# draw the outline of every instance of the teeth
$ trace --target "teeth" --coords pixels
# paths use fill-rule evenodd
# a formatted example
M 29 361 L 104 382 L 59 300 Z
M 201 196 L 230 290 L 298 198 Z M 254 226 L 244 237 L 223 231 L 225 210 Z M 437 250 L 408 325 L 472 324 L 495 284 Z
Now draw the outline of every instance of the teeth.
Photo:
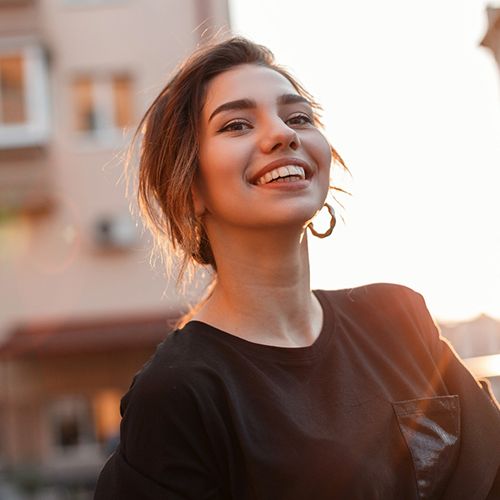
M 281 167 L 280 167 L 277 169 L 279 174 L 279 177 L 286 177 L 290 175 L 291 175 L 287 167 L 285 166 Z
M 305 172 L 304 168 L 294 165 L 289 165 L 285 166 L 281 166 L 265 174 L 256 181 L 257 185 L 265 184 L 277 179 L 276 182 L 290 182 L 296 180 L 291 178 L 291 176 L 298 177 L 302 180 L 305 179 Z

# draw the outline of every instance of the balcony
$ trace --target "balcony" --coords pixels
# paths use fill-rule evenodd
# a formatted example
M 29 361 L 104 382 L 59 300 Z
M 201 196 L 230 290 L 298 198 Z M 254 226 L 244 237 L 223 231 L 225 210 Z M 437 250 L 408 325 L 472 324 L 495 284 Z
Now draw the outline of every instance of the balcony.
M 49 106 L 47 65 L 44 51 L 40 44 L 30 38 L 8 38 L 0 37 L 0 214 L 27 212 L 44 212 L 51 206 L 48 155 L 46 148 L 49 134 Z
M 11 214 L 40 214 L 45 213 L 51 209 L 53 205 L 52 195 L 53 191 L 49 169 L 49 161 L 44 151 L 34 148 L 6 150 L 0 150 L 0 216 L 7 216 Z
M 0 149 L 24 148 L 43 145 L 47 142 L 49 129 L 48 121 L 49 111 L 48 80 L 46 60 L 44 52 L 41 46 L 32 41 L 26 40 L 0 39 Z

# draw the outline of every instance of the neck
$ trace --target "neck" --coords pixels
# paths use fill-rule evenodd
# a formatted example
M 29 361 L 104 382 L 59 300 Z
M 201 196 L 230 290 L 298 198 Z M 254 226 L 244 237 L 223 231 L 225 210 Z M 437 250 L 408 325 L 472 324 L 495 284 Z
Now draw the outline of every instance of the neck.
M 280 234 L 275 229 L 267 234 L 260 230 L 258 239 L 248 231 L 228 238 L 211 238 L 212 246 L 217 264 L 217 283 L 209 299 L 197 313 L 195 317 L 227 332 L 257 343 L 292 347 L 308 345 L 313 342 L 319 333 L 322 321 L 321 307 L 310 291 L 310 276 L 307 243 L 304 234 L 285 232 Z M 223 245 L 217 245 L 217 241 L 224 241 Z

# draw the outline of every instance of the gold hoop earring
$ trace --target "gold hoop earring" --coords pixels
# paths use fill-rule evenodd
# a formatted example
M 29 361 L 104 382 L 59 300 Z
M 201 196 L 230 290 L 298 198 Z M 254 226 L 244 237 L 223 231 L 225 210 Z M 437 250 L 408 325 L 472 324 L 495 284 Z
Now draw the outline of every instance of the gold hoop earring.
M 319 238 L 325 238 L 331 235 L 336 224 L 336 220 L 335 213 L 334 209 L 327 203 L 323 204 L 327 209 L 329 213 L 331 218 L 330 221 L 330 225 L 329 229 L 325 232 L 324 233 L 320 233 L 315 230 L 312 222 L 310 222 L 307 226 L 313 235 Z

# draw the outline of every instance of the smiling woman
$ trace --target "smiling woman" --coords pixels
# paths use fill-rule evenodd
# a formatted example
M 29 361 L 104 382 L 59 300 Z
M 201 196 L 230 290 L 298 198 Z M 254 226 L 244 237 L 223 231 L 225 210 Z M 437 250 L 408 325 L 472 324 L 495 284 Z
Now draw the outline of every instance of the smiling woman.
M 287 71 L 275 63 L 272 53 L 262 46 L 242 43 L 218 47 L 217 52 L 202 49 L 185 62 L 175 77 L 163 90 L 147 112 L 137 130 L 146 127 L 142 143 L 150 146 L 142 149 L 138 191 L 140 204 L 147 224 L 155 237 L 157 246 L 165 257 L 167 264 L 180 263 L 179 278 L 183 278 L 185 269 L 197 264 L 216 266 L 204 225 L 196 214 L 193 205 L 193 183 L 200 164 L 198 155 L 203 137 L 208 145 L 205 149 L 207 156 L 217 144 L 226 147 L 231 145 L 235 138 L 253 127 L 251 118 L 259 118 L 259 126 L 262 121 L 262 103 L 257 103 L 253 90 L 257 89 L 246 82 L 246 89 L 252 90 L 248 95 L 239 86 L 246 78 L 238 71 L 235 75 L 234 68 L 241 65 L 250 65 L 246 72 L 254 73 L 258 70 L 264 74 L 252 75 L 254 85 L 259 85 L 267 72 L 267 78 L 277 78 L 282 92 L 276 96 L 275 108 L 280 107 L 280 113 L 289 113 L 288 122 L 295 129 L 310 129 L 320 135 L 320 107 L 313 98 Z M 214 85 L 207 85 L 217 77 L 230 91 L 213 95 Z M 345 164 L 333 147 L 329 146 L 333 159 L 345 168 Z M 294 165 L 301 160 L 303 169 L 308 168 L 300 158 L 296 158 Z M 206 94 L 209 86 L 211 90 L 211 95 Z M 214 154 L 224 153 L 224 148 Z M 167 170 L 164 164 L 171 165 Z
M 201 219 L 213 251 L 221 257 L 217 260 L 218 278 L 230 271 L 222 268 L 227 263 L 234 266 L 234 258 L 246 259 L 245 253 L 256 244 L 260 247 L 261 239 L 247 229 L 271 230 L 274 238 L 287 237 L 296 238 L 307 223 L 323 205 L 328 191 L 330 174 L 331 148 L 314 121 L 314 112 L 308 101 L 297 93 L 289 80 L 273 69 L 252 64 L 241 64 L 214 77 L 207 88 L 206 97 L 201 116 L 199 143 L 199 167 L 192 191 L 196 216 Z M 242 96 L 252 96 L 252 99 L 238 99 Z M 257 252 L 264 257 L 264 251 Z
M 446 342 L 440 338 L 422 297 L 405 286 L 374 284 L 347 290 L 311 291 L 306 230 L 324 237 L 311 227 L 311 219 L 323 207 L 330 187 L 330 164 L 346 166 L 322 133 L 317 104 L 292 76 L 276 64 L 270 50 L 239 37 L 201 48 L 184 63 L 149 109 L 139 128 L 144 130 L 139 169 L 139 199 L 143 212 L 161 247 L 178 252 L 182 260 L 181 275 L 189 264 L 209 265 L 214 273 L 213 288 L 182 328 L 171 332 L 136 378 L 121 403 L 122 417 L 120 445 L 102 470 L 97 487 L 95 500 L 226 499 L 450 499 L 494 499 L 500 494 L 500 413 L 496 402 L 467 371 Z M 327 204 L 332 220 L 328 235 L 335 225 L 335 211 Z

